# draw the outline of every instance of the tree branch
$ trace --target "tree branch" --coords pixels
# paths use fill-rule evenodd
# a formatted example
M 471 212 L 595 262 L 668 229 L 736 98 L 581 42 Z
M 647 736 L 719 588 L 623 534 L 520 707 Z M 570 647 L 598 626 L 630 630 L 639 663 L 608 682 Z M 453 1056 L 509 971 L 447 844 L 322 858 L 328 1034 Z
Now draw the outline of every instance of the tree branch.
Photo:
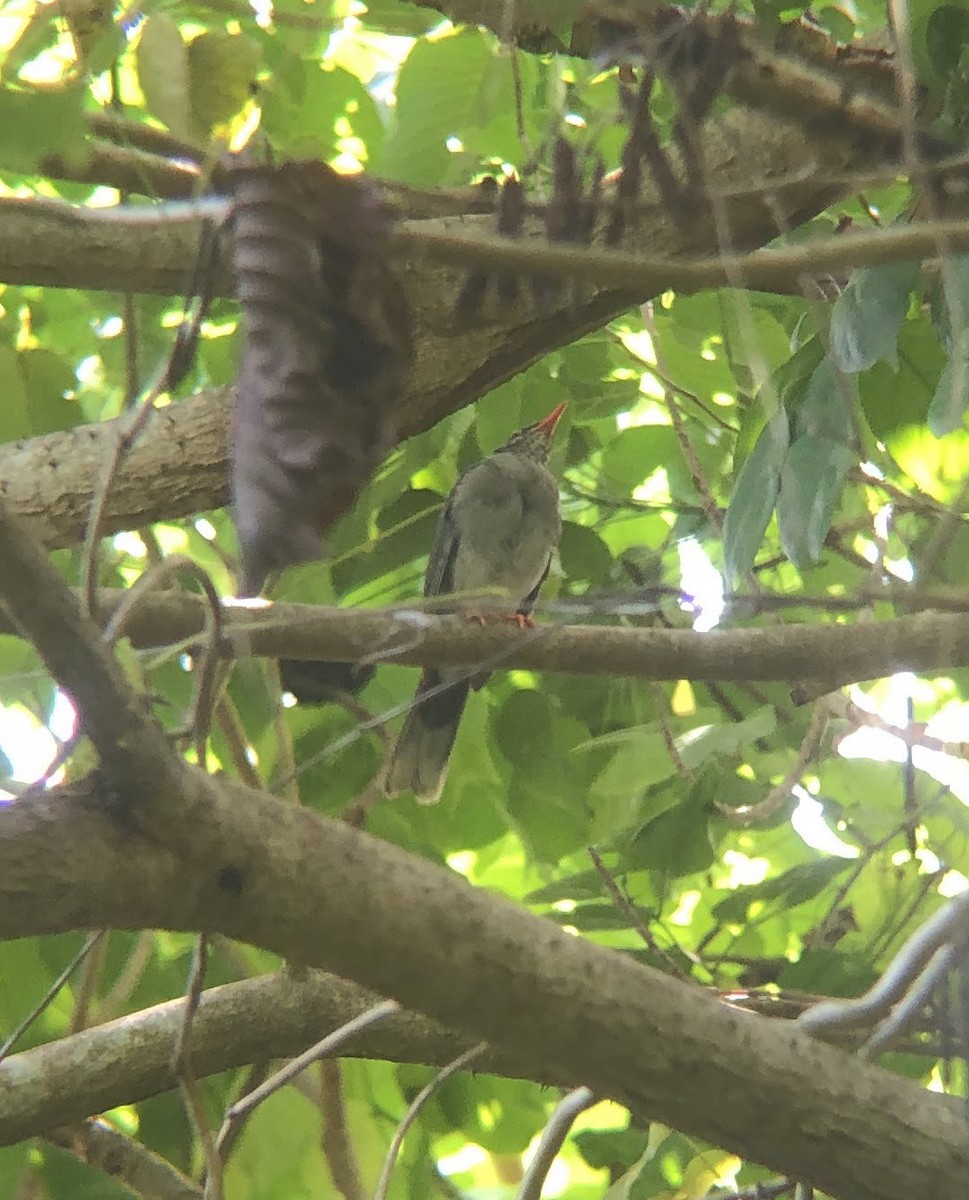
M 110 807 L 93 779 L 83 785 L 13 804 L 0 813 L 0 936 L 15 937 L 92 927 L 205 929 L 250 941 L 296 961 L 324 967 L 509 1052 L 532 1074 L 551 1063 L 574 1086 L 582 1084 L 635 1110 L 852 1200 L 906 1200 L 911 1194 L 930 1194 L 937 1200 L 961 1200 L 969 1158 L 969 1132 L 944 1101 L 870 1066 L 847 1062 L 843 1054 L 768 1020 L 731 1011 L 695 989 L 640 966 L 623 954 L 583 941 L 448 872 L 311 812 L 229 783 L 206 791 L 207 802 L 194 804 L 189 823 L 179 817 L 185 797 L 168 796 L 172 821 L 154 823 L 150 839 L 111 814 L 144 804 L 143 798 L 114 793 Z
M 533 670 L 662 680 L 819 681 L 829 689 L 851 682 L 883 677 L 900 670 L 948 670 L 969 665 L 969 624 L 964 613 L 921 612 L 889 620 L 843 624 L 790 623 L 756 628 L 725 628 L 702 633 L 675 629 L 541 624 L 531 630 L 516 631 L 494 623 L 484 625 L 412 609 L 366 610 L 279 603 L 262 607 L 230 606 L 223 610 L 226 652 L 312 661 L 392 662 L 404 665 Z M 205 633 L 205 602 L 191 593 L 168 592 L 144 595 L 125 623 L 125 634 L 137 649 L 174 645 L 189 647 Z M 128 593 L 104 589 L 99 595 L 101 621 L 106 623 Z M 0 614 L 0 632 L 13 630 Z
M 0 938 L 33 936 L 81 928 L 161 928 L 222 933 L 283 955 L 289 962 L 322 967 L 513 1055 L 534 1072 L 551 1062 L 576 1086 L 582 1085 L 666 1123 L 852 1200 L 900 1200 L 917 1191 L 942 1200 L 961 1198 L 969 1162 L 969 1131 L 948 1106 L 916 1086 L 859 1064 L 801 1034 L 728 1009 L 695 988 L 638 965 L 627 956 L 576 937 L 443 869 L 342 824 L 227 779 L 213 780 L 168 752 L 160 731 L 131 709 L 130 689 L 106 656 L 93 623 L 79 618 L 77 604 L 55 572 L 10 520 L 0 522 L 0 555 L 7 564 L 0 588 L 13 617 L 28 629 L 60 682 L 80 698 L 82 723 L 89 727 L 106 767 L 71 786 L 20 799 L 0 810 Z M 121 734 L 116 749 L 107 744 L 110 705 L 117 705 Z
M 185 997 L 179 998 L 12 1056 L 0 1068 L 0 1144 L 8 1144 L 43 1132 L 56 1124 L 73 1125 L 87 1116 L 176 1088 L 178 1081 L 171 1054 L 184 1019 Z M 193 1067 L 200 1077 L 243 1066 L 259 1058 L 287 1058 L 302 1052 L 327 1028 L 338 1028 L 377 1003 L 380 997 L 350 982 L 319 971 L 285 972 L 216 987 L 204 992 L 193 1022 Z M 401 1013 L 353 1040 L 345 1056 L 442 1067 L 474 1043 L 438 1023 L 413 1012 Z M 512 1077 L 526 1077 L 520 1064 L 508 1054 L 490 1052 L 481 1059 L 480 1069 Z M 552 1084 L 565 1081 L 551 1069 L 533 1073 L 539 1083 Z

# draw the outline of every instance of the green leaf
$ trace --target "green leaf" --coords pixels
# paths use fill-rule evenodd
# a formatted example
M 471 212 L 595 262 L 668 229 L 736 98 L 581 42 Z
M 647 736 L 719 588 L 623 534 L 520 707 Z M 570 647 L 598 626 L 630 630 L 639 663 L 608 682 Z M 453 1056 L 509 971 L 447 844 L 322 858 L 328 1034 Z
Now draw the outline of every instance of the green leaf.
M 935 295 L 935 306 L 941 309 L 938 316 L 940 339 L 947 352 L 948 356 L 930 405 L 927 417 L 929 428 L 939 438 L 962 427 L 963 417 L 969 397 L 969 333 L 966 328 L 969 317 L 969 256 L 958 255 L 946 262 Z
M 776 712 L 772 706 L 762 706 L 743 721 L 697 728 L 675 740 L 684 765 L 694 770 L 715 758 L 733 757 L 757 740 L 768 736 L 776 730 Z
M 336 127 L 348 126 L 353 136 L 365 143 L 368 158 L 372 160 L 379 152 L 384 138 L 384 128 L 373 99 L 360 80 L 345 70 L 330 64 L 300 63 L 292 80 L 274 80 L 261 99 L 262 123 L 277 153 L 293 157 L 316 156 L 327 159 L 333 157 L 343 134 Z
M 614 797 L 619 799 L 638 796 L 648 787 L 670 777 L 676 772 L 663 735 L 658 728 L 641 728 L 635 730 L 623 731 L 630 734 L 604 769 L 596 778 L 592 788 L 592 797 L 604 801 Z M 591 747 L 598 743 L 594 741 L 586 744 Z
M 86 156 L 86 127 L 83 111 L 84 88 L 71 85 L 41 92 L 21 91 L 0 87 L 0 129 L 2 133 L 0 168 L 30 175 L 41 168 L 45 159 L 56 154 L 70 163 L 82 161 Z
M 802 569 L 817 562 L 834 515 L 840 501 L 847 473 L 858 458 L 848 447 L 825 438 L 805 436 L 798 439 L 791 448 L 783 467 L 777 501 L 778 526 L 784 551 L 794 565 Z
M 559 555 L 563 571 L 569 580 L 605 585 L 610 579 L 613 561 L 610 550 L 602 539 L 593 529 L 565 520 L 559 545 Z
M 939 3 L 939 0 L 910 0 L 910 23 L 913 64 L 920 82 L 931 87 L 937 95 L 941 95 L 959 66 L 960 55 L 969 37 L 969 14 L 964 3 Z
M 766 880 L 759 884 L 739 887 L 732 894 L 713 905 L 712 914 L 719 922 L 741 922 L 746 919 L 752 904 L 782 901 L 785 909 L 795 907 L 815 898 L 835 879 L 853 866 L 852 860 L 837 858 L 824 858 L 808 863 L 798 864 L 780 875 Z
M 65 394 L 76 386 L 75 373 L 66 361 L 49 349 L 37 348 L 20 351 L 18 357 L 18 366 L 24 385 L 29 412 L 31 431 L 36 435 L 70 428 L 79 423 L 82 415 L 76 402 L 66 398 Z
M 839 374 L 830 358 L 826 356 L 812 373 L 803 400 L 794 417 L 794 425 L 798 436 L 823 437 L 847 446 L 854 444 L 855 436 L 851 400 L 855 392 L 855 380 Z
M 511 693 L 492 720 L 492 729 L 496 744 L 507 759 L 514 764 L 528 764 L 534 762 L 537 750 L 548 746 L 552 735 L 552 717 L 547 696 L 543 693 L 535 690 L 521 689 Z
M 564 899 L 579 900 L 596 898 L 600 896 L 602 891 L 602 881 L 597 871 L 590 870 L 574 874 L 532 891 L 525 896 L 525 902 L 529 904 L 551 904 Z
M 779 412 L 764 428 L 753 451 L 741 470 L 727 509 L 724 525 L 724 562 L 728 586 L 733 586 L 751 569 L 766 531 L 780 486 L 781 472 L 788 450 L 789 429 L 786 414 Z
M 360 16 L 364 24 L 376 26 L 381 33 L 400 36 L 421 36 L 440 21 L 440 15 L 403 0 L 367 0 L 366 11 Z
M 898 340 L 898 367 L 895 371 L 887 363 L 878 363 L 859 377 L 860 402 L 874 437 L 886 442 L 897 431 L 911 425 L 919 426 L 926 420 L 930 404 L 946 359 L 936 331 L 926 317 L 922 316 L 918 320 L 906 322 L 901 329 Z
M 596 1170 L 613 1169 L 618 1165 L 629 1166 L 641 1157 L 647 1148 L 648 1134 L 640 1130 L 628 1128 L 626 1129 L 583 1130 L 574 1135 L 574 1141 L 586 1162 Z
M 940 438 L 963 427 L 963 419 L 969 399 L 969 332 L 963 331 L 959 336 L 942 371 L 927 414 L 927 423 L 932 433 Z
M 655 869 L 673 877 L 685 875 L 705 870 L 714 862 L 715 855 L 709 834 L 707 805 L 704 798 L 692 794 L 689 798 L 664 812 L 640 831 L 627 851 L 628 861 L 636 867 Z
M 628 427 L 603 449 L 601 472 L 610 489 L 631 492 L 643 483 L 659 468 L 681 460 L 679 447 L 673 429 L 667 425 L 648 424 Z
M 917 280 L 920 268 L 917 262 L 904 262 L 879 265 L 858 270 L 835 303 L 831 318 L 830 335 L 831 354 L 839 369 L 847 373 L 860 372 L 882 360 L 897 365 L 897 337 L 908 310 L 909 295 Z
M 433 40 L 423 39 L 416 43 L 401 68 L 397 81 L 396 131 L 374 169 L 380 174 L 422 186 L 432 186 L 445 180 L 452 158 L 447 142 L 449 138 L 463 133 L 480 112 L 483 84 L 493 58 L 492 43 L 476 30 L 467 29 L 458 33 Z
M 2 57 L 2 67 L 0 75 L 5 82 L 14 81 L 24 66 L 37 56 L 56 45 L 59 35 L 59 30 L 49 11 L 42 7 L 35 7 L 30 15 L 17 39 L 7 48 Z
M 188 51 L 177 23 L 163 11 L 148 17 L 142 27 L 136 54 L 138 79 L 149 111 L 178 136 L 188 138 L 191 134 L 191 89 Z
M 860 995 L 874 983 L 878 975 L 871 963 L 863 954 L 849 956 L 838 949 L 806 949 L 797 962 L 787 964 L 778 976 L 777 983 L 781 988 L 809 992 L 820 995 L 851 997 Z
M 17 1197 L 25 1194 L 26 1177 L 30 1162 L 31 1143 L 23 1140 L 20 1144 L 0 1148 L 0 1195 L 8 1197 Z
M 3 397 L 3 403 L 0 409 L 0 430 L 5 441 L 14 441 L 29 436 L 32 432 L 26 389 L 20 370 L 19 355 L 12 347 L 0 345 L 0 393 Z

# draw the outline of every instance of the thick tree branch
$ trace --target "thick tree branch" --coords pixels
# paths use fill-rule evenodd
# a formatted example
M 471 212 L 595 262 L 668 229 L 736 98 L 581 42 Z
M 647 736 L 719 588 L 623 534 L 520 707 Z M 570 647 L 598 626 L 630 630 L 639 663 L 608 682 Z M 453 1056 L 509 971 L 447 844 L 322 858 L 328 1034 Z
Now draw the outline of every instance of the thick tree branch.
M 143 1099 L 178 1086 L 171 1056 L 185 1015 L 183 997 L 11 1056 L 0 1068 L 0 1145 L 47 1131 L 54 1124 L 73 1124 L 94 1113 Z M 330 1027 L 336 1029 L 376 1004 L 380 997 L 354 984 L 319 971 L 285 972 L 212 988 L 203 994 L 192 1032 L 193 1065 L 198 1077 L 245 1065 L 259 1058 L 285 1058 L 300 1053 Z M 441 1067 L 474 1044 L 468 1039 L 416 1013 L 401 1013 L 353 1040 L 344 1055 Z M 481 1058 L 477 1069 L 526 1078 L 521 1064 L 507 1054 L 495 1051 Z M 549 1068 L 530 1076 L 544 1084 L 567 1083 L 567 1078 Z
M 0 502 L 0 560 L 5 564 L 0 592 L 5 610 L 14 627 L 31 639 L 51 673 L 79 707 L 84 731 L 96 746 L 106 773 L 130 784 L 142 773 L 158 787 L 177 786 L 180 765 L 165 734 L 153 719 L 143 698 L 132 691 L 115 657 L 102 642 L 93 619 L 82 611 L 78 599 L 68 590 L 34 537 L 23 523 L 10 518 Z
M 693 680 L 818 682 L 831 689 L 851 682 L 883 677 L 900 670 L 948 670 L 969 665 L 969 618 L 963 613 L 921 612 L 881 622 L 841 624 L 792 623 L 756 628 L 730 628 L 698 633 L 691 630 L 539 624 L 535 629 L 518 631 L 500 623 L 484 625 L 416 610 L 363 610 L 281 603 L 254 608 L 230 606 L 223 611 L 226 652 L 313 661 L 390 662 L 411 666 L 452 665 L 493 669 L 518 669 L 664 680 Z M 123 630 L 137 649 L 192 645 L 205 630 L 205 602 L 188 593 L 168 592 L 143 596 Z M 100 618 L 107 622 L 127 593 L 105 590 L 100 593 Z M 0 631 L 13 629 L 0 617 Z
M 635 276 L 635 283 L 565 299 L 557 311 L 487 308 L 474 328 L 454 328 L 453 315 L 464 272 L 432 263 L 427 247 L 493 229 L 492 218 L 473 214 L 481 196 L 464 197 L 469 216 L 416 219 L 400 227 L 401 243 L 411 239 L 410 258 L 399 270 L 412 316 L 417 359 L 399 411 L 398 428 L 403 437 L 420 431 L 525 369 L 544 354 L 596 328 L 631 304 L 668 287 L 666 276 Z M 756 113 L 734 111 L 711 123 L 704 134 L 709 190 L 716 199 L 718 220 L 699 220 L 687 229 L 677 223 L 649 181 L 629 225 L 628 250 L 651 255 L 661 246 L 665 257 L 718 254 L 724 234 L 737 251 L 755 248 L 820 210 L 854 183 L 853 173 L 879 162 L 876 152 L 862 149 L 836 128 L 802 130 Z M 5 282 L 179 294 L 186 287 L 199 238 L 194 223 L 173 223 L 161 228 L 114 213 L 108 222 L 97 214 L 36 201 L 0 202 L 0 273 Z M 225 475 L 229 398 L 224 391 L 183 401 L 152 422 L 120 470 L 107 504 L 105 533 L 221 506 L 226 500 Z M 109 423 L 0 449 L 0 486 L 14 508 L 45 521 L 48 544 L 62 545 L 77 541 L 113 432 Z M 429 211 L 428 199 L 395 187 L 389 194 L 404 218 Z M 545 241 L 540 228 L 532 224 L 521 241 L 524 248 Z M 214 282 L 215 293 L 227 294 L 232 284 L 224 271 Z M 730 283 L 743 283 L 743 273 L 731 272 Z
M 59 578 L 11 521 L 0 521 L 0 555 L 16 567 L 0 576 L 0 594 L 59 678 L 82 702 L 81 716 L 102 755 L 105 769 L 68 788 L 20 800 L 0 810 L 0 937 L 25 937 L 81 928 L 165 928 L 222 933 L 264 947 L 296 963 L 322 967 L 517 1057 L 531 1074 L 551 1063 L 571 1081 L 679 1128 L 853 1200 L 901 1200 L 916 1191 L 944 1200 L 962 1195 L 969 1158 L 969 1130 L 945 1105 L 918 1087 L 853 1061 L 847 1071 L 843 1055 L 799 1033 L 725 1008 L 696 989 L 636 964 L 629 957 L 585 941 L 398 848 L 231 780 L 213 780 L 160 749 L 161 734 L 131 710 L 129 688 L 108 665 L 93 623 L 78 619 L 76 603 Z M 106 720 L 111 703 L 117 705 L 122 736 L 115 750 L 108 743 Z M 29 594 L 45 597 L 30 611 Z
M 260 793 L 232 785 L 206 791 L 207 803 L 194 803 L 189 825 L 178 817 L 185 798 L 167 797 L 174 819 L 143 838 L 128 821 L 115 821 L 94 779 L 84 786 L 11 805 L 0 813 L 0 937 L 26 936 L 86 927 L 204 929 L 251 941 L 295 961 L 322 966 L 432 1016 L 474 1039 L 485 1038 L 538 1075 L 548 1063 L 564 1076 L 650 1116 L 853 1200 L 905 1200 L 914 1193 L 961 1200 L 969 1157 L 969 1132 L 942 1100 L 775 1023 L 730 1011 L 696 990 L 639 966 L 624 955 L 584 942 L 443 870 L 366 836 Z M 145 797 L 114 792 L 122 810 L 138 811 Z

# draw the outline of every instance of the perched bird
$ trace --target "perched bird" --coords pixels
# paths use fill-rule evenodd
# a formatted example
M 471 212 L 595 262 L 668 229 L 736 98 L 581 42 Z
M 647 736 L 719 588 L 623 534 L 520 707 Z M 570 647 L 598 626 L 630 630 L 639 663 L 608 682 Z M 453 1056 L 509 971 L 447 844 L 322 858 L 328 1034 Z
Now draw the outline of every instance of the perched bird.
M 513 618 L 525 625 L 547 571 L 561 528 L 557 485 L 547 466 L 552 436 L 567 403 L 561 403 L 543 420 L 516 432 L 505 445 L 461 474 L 438 520 L 424 583 L 425 597 L 498 588 L 509 596 Z M 444 785 L 450 755 L 470 687 L 475 684 L 466 669 L 425 669 L 394 751 L 383 786 L 389 796 L 409 789 L 422 804 L 436 803 Z

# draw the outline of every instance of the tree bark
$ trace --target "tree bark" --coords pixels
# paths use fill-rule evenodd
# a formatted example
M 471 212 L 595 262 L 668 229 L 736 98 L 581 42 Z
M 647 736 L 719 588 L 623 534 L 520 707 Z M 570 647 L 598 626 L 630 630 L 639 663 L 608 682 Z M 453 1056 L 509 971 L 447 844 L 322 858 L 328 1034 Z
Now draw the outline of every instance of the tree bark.
M 777 1022 L 729 1010 L 698 990 L 640 966 L 625 955 L 581 940 L 442 869 L 347 827 L 236 784 L 217 785 L 192 773 L 184 778 L 187 791 L 147 801 L 142 787 L 131 795 L 115 783 L 108 793 L 95 780 L 11 805 L 0 813 L 0 937 L 23 937 L 95 927 L 217 931 L 282 954 L 291 962 L 323 967 L 513 1056 L 531 1077 L 548 1071 L 626 1105 L 640 1117 L 664 1122 L 850 1200 L 908 1200 L 913 1195 L 962 1200 L 969 1161 L 969 1130 L 944 1100 Z M 146 807 L 157 807 L 147 835 L 141 831 Z M 0 1085 L 13 1081 L 10 1062 L 0 1065 Z

